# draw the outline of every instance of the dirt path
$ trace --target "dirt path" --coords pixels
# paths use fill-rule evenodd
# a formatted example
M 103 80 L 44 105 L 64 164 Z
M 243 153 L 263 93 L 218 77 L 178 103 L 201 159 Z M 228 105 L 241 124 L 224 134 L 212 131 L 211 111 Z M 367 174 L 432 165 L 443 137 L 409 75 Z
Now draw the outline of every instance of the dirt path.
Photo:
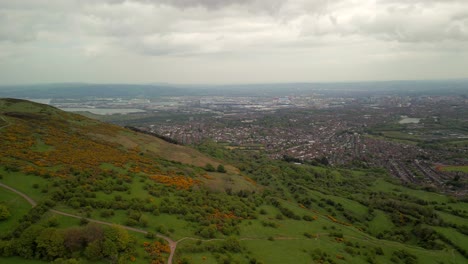
M 160 234 L 156 234 L 156 236 L 163 239 L 167 241 L 170 247 L 170 255 L 168 259 L 168 264 L 172 264 L 173 257 L 177 246 L 177 242 L 166 236 Z M 35 201 L 29 196 L 7 185 L 0 183 L 0 187 L 7 189 L 21 196 L 33 207 L 37 206 L 37 202 Z M 82 219 L 83 217 L 60 211 L 55 210 L 50 208 L 50 211 L 56 214 L 74 218 L 78 219 Z M 83 218 L 90 222 L 105 225 L 112 226 L 116 225 L 115 223 L 107 222 L 93 219 L 89 218 Z M 148 232 L 144 230 L 127 226 L 119 225 L 121 227 L 127 230 L 143 234 L 147 234 Z
M 37 204 L 32 198 L 21 192 L 17 190 L 2 183 L 0 183 L 0 186 L 13 192 L 19 195 L 25 199 L 28 203 L 32 205 L 32 207 L 35 207 Z
M 7 124 L 5 125 L 0 127 L 0 129 L 2 129 L 11 125 L 12 124 L 8 122 L 4 117 L 0 116 L 0 118 Z

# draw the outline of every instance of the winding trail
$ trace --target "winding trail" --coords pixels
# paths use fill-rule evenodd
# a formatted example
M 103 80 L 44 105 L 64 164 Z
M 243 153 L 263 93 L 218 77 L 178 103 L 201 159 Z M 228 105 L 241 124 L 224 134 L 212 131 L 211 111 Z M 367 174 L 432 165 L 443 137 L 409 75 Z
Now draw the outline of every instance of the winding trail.
M 11 123 L 10 123 L 2 116 L 0 116 L 0 118 L 7 124 L 5 125 L 0 127 L 0 129 L 2 129 L 11 125 Z
M 0 183 L 0 186 L 13 192 L 19 195 L 25 199 L 28 203 L 32 205 L 32 207 L 35 207 L 37 204 L 32 198 L 21 192 L 9 186 L 2 183 Z
M 163 239 L 169 243 L 170 249 L 170 254 L 167 263 L 172 264 L 172 262 L 177 245 L 180 240 L 176 242 L 170 238 L 161 234 L 156 234 L 156 236 Z M 37 202 L 29 196 L 7 185 L 0 183 L 0 186 L 17 194 L 24 198 L 34 208 L 37 204 Z M 60 211 L 52 209 L 49 210 L 56 214 L 60 215 L 74 218 L 79 219 L 83 219 L 83 217 Z M 127 230 L 143 234 L 147 234 L 149 231 L 122 225 L 118 225 Z M 117 225 L 114 223 L 87 218 L 85 218 L 87 221 L 99 224 L 111 226 Z

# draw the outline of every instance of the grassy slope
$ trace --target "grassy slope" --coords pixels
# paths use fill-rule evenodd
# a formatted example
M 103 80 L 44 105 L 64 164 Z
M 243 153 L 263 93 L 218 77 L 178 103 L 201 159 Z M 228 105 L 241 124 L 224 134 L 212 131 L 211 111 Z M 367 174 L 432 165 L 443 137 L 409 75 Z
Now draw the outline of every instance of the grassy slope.
M 119 127 L 105 124 L 105 128 L 100 122 L 74 114 L 61 111 L 52 107 L 40 104 L 12 99 L 0 99 L 0 119 L 3 123 L 7 123 L 9 127 L 5 127 L 2 132 L 16 126 L 17 123 L 29 125 L 31 121 L 35 122 L 39 119 L 45 119 L 38 122 L 39 127 L 41 123 L 64 125 L 68 126 L 66 132 L 71 136 L 78 131 L 80 137 L 86 137 L 85 140 L 91 140 L 101 142 L 104 144 L 117 144 L 118 148 L 124 151 L 129 150 L 134 150 L 139 151 L 151 159 L 156 158 L 178 162 L 191 166 L 202 167 L 209 163 L 216 167 L 220 164 L 223 164 L 228 172 L 227 174 L 208 173 L 213 180 L 213 183 L 204 178 L 203 182 L 210 186 L 223 190 L 226 181 L 215 179 L 219 176 L 231 178 L 241 186 L 240 189 L 251 189 L 255 188 L 241 177 L 235 177 L 239 175 L 238 169 L 226 163 L 203 154 L 196 150 L 185 146 L 171 144 L 158 138 L 124 129 Z M 33 131 L 26 131 L 33 134 L 35 143 L 30 149 L 32 152 L 55 155 L 63 155 L 52 146 L 45 143 L 41 134 L 41 128 L 33 126 Z M 20 117 L 8 115 L 11 113 L 29 114 L 33 116 Z M 85 135 L 79 131 L 87 131 Z M 64 141 L 69 140 L 65 137 Z M 63 142 L 57 142 L 58 145 Z
M 91 130 L 88 134 L 97 136 L 107 141 L 116 142 L 127 148 L 139 147 L 146 150 L 153 152 L 162 158 L 176 161 L 197 166 L 203 166 L 207 163 L 211 163 L 216 166 L 221 163 L 191 148 L 183 146 L 171 144 L 160 139 L 143 134 L 136 133 L 132 131 L 121 128 L 117 137 L 109 137 L 105 134 Z M 10 123 L 14 123 L 16 119 L 3 115 L 7 112 L 12 112 L 38 114 L 48 118 L 47 122 L 57 119 L 67 118 L 71 125 L 97 125 L 101 123 L 91 119 L 83 119 L 81 116 L 78 122 L 76 119 L 78 115 L 70 113 L 66 113 L 52 107 L 40 104 L 24 101 L 6 101 L 6 99 L 0 99 L 0 114 L 4 119 Z M 41 151 L 46 151 L 48 146 L 39 140 L 37 147 Z M 228 167 L 234 172 L 239 171 L 232 167 Z

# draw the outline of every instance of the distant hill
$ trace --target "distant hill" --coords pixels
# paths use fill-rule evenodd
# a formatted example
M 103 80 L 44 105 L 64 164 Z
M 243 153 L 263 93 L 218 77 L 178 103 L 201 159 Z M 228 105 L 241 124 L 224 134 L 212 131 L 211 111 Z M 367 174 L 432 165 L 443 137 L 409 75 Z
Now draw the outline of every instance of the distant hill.
M 97 97 L 142 97 L 151 98 L 167 96 L 278 96 L 297 95 L 315 93 L 338 96 L 369 96 L 381 94 L 406 94 L 410 95 L 421 94 L 433 95 L 448 94 L 455 94 L 466 95 L 468 88 L 468 80 L 462 79 L 458 80 L 418 81 L 382 81 L 325 83 L 277 83 L 222 85 L 182 85 L 160 84 L 102 84 L 72 83 L 29 85 L 0 85 L 0 97 L 33 98 L 74 98 Z

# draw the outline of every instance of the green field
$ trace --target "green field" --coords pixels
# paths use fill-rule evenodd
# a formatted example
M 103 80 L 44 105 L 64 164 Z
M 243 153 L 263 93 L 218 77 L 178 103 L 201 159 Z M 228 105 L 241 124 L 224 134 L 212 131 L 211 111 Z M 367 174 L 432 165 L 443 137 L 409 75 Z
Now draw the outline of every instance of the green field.
M 440 169 L 443 171 L 456 172 L 461 172 L 468 173 L 468 166 L 444 166 Z
M 446 196 L 441 194 L 430 192 L 419 190 L 411 189 L 407 187 L 396 185 L 387 181 L 379 179 L 374 182 L 376 183 L 371 187 L 372 190 L 377 191 L 387 192 L 391 193 L 392 192 L 399 194 L 404 194 L 431 202 L 447 203 L 451 200 Z
M 449 228 L 436 227 L 434 229 L 442 234 L 448 238 L 450 238 L 452 242 L 456 244 L 465 250 L 468 250 L 468 236 L 463 234 L 462 234 L 456 230 Z
M 0 175 L 4 176 L 0 181 L 1 182 L 10 186 L 11 186 L 20 191 L 27 194 L 37 201 L 41 201 L 46 195 L 42 190 L 48 190 L 48 186 L 51 184 L 45 179 L 34 175 L 27 175 L 23 173 L 19 172 L 6 172 L 4 167 L 0 166 Z M 35 189 L 35 183 L 37 187 Z
M 9 218 L 3 221 L 0 221 L 0 234 L 5 233 L 9 230 L 13 229 L 16 226 L 19 219 L 28 212 L 31 206 L 28 202 L 21 197 L 14 193 L 10 191 L 0 187 L 0 204 L 5 205 L 8 209 L 11 215 Z
M 385 256 L 390 256 L 394 250 L 405 249 L 417 256 L 421 263 L 436 263 L 443 260 L 445 255 L 459 261 L 461 256 L 457 254 L 429 251 L 424 249 L 386 240 L 377 240 L 351 226 L 346 226 L 335 223 L 326 216 L 329 209 L 313 205 L 311 209 L 299 207 L 299 203 L 284 200 L 280 200 L 282 206 L 301 216 L 308 215 L 317 219 L 312 221 L 294 220 L 286 217 L 276 218 L 282 213 L 275 206 L 265 205 L 258 207 L 257 212 L 261 210 L 263 214 L 258 214 L 256 219 L 241 221 L 238 238 L 247 253 L 247 257 L 242 254 L 234 253 L 230 254 L 232 260 L 238 260 L 242 262 L 252 258 L 267 263 L 308 263 L 321 254 L 328 257 L 332 257 L 335 261 L 349 263 L 363 263 L 368 260 L 361 254 L 369 254 L 378 262 L 385 262 L 386 257 L 373 255 L 364 249 L 379 246 L 385 247 Z M 162 230 L 175 240 L 187 237 L 198 237 L 195 233 L 197 225 L 186 221 L 175 215 L 165 214 L 155 215 L 143 213 L 144 217 L 148 220 L 148 225 L 144 229 L 154 232 Z M 456 208 L 459 204 L 461 209 L 467 209 L 462 204 L 450 203 L 450 199 L 445 196 L 396 185 L 383 180 L 376 180 L 371 189 L 375 191 L 409 195 L 429 201 L 440 203 L 448 203 Z M 48 195 L 31 186 L 32 182 L 47 186 L 44 179 L 39 177 L 4 171 L 2 182 L 7 183 L 25 192 L 32 192 L 37 197 Z M 368 208 L 356 201 L 334 195 L 324 194 L 315 190 L 308 190 L 309 197 L 319 200 L 324 199 L 331 200 L 342 205 L 344 209 L 364 218 L 368 212 Z M 374 235 L 395 227 L 386 214 L 379 210 L 375 210 L 374 216 L 369 222 L 369 233 Z M 15 194 L 2 189 L 0 193 L 2 200 L 15 205 L 14 217 L 11 222 L 15 222 L 21 214 L 25 214 L 30 207 L 26 202 Z M 181 250 L 175 259 L 191 259 L 193 263 L 217 263 L 220 257 L 206 252 L 185 252 L 182 245 Z M 126 224 L 128 217 L 127 211 L 115 210 L 115 215 L 110 217 L 101 217 L 102 210 L 92 210 L 89 216 L 94 219 L 109 221 L 118 224 Z M 146 182 L 137 180 L 130 184 L 129 192 L 118 194 L 124 200 L 131 199 L 133 194 L 142 199 L 151 197 L 146 191 L 142 191 Z M 51 218 L 58 222 L 60 229 L 79 225 L 78 219 L 48 213 L 45 217 L 44 224 Z M 454 243 L 462 245 L 466 242 L 466 237 L 453 229 L 435 227 L 436 230 L 452 238 Z M 360 249 L 347 249 L 343 242 L 338 242 L 329 235 L 337 232 L 343 234 L 345 241 L 364 244 Z M 448 222 L 461 225 L 466 224 L 466 219 L 444 212 L 438 212 L 441 218 Z M 111 201 L 115 200 L 116 193 L 108 194 L 101 192 L 96 192 L 96 200 Z M 59 204 L 55 209 L 66 212 L 85 215 L 81 211 Z M 7 222 L 3 222 L 0 226 L 4 230 L 11 228 Z M 343 177 L 339 172 L 332 172 L 337 179 Z M 360 255 L 349 255 L 355 251 L 361 251 Z M 310 239 L 304 235 L 306 232 L 315 238 Z M 18 177 L 28 179 L 27 181 L 17 181 Z M 190 244 L 190 241 L 183 241 L 181 245 Z M 158 198 L 151 198 L 157 201 L 163 201 Z M 265 226 L 264 223 L 274 226 Z M 53 186 L 49 191 L 55 190 Z
M 376 210 L 374 218 L 369 223 L 369 231 L 373 234 L 375 235 L 382 232 L 386 230 L 391 230 L 394 226 L 394 225 L 390 220 L 386 214 L 380 210 Z

